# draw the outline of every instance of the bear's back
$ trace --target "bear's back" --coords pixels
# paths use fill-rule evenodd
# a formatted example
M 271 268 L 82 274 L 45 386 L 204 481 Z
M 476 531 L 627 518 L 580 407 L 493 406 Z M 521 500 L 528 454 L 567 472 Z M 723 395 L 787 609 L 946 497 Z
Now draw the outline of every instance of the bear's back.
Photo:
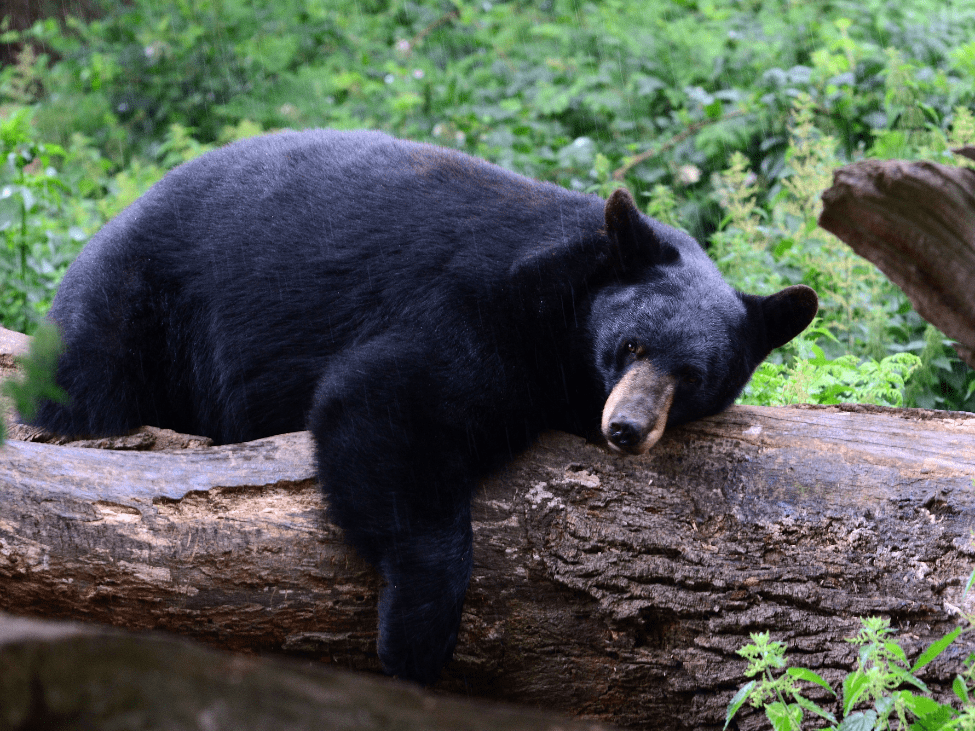
M 380 132 L 313 131 L 280 133 L 237 142 L 179 166 L 96 235 L 68 271 L 51 311 L 70 347 L 92 359 L 110 353 L 149 364 L 146 390 L 156 392 L 154 411 L 197 415 L 174 425 L 183 430 L 209 433 L 224 442 L 301 428 L 315 381 L 332 356 L 397 324 L 411 323 L 416 332 L 433 332 L 449 319 L 492 330 L 472 337 L 488 337 L 505 322 L 506 284 L 513 262 L 530 250 L 553 248 L 582 236 L 592 237 L 603 224 L 601 200 L 528 179 L 458 152 L 390 138 Z M 237 414 L 227 414 L 229 403 L 239 406 Z
M 274 134 L 243 140 L 179 166 L 95 236 L 79 258 L 79 270 L 92 257 L 102 266 L 108 258 L 145 271 L 138 262 L 152 261 L 151 269 L 188 284 L 234 289 L 234 282 L 254 284 L 314 274 L 325 290 L 360 288 L 360 295 L 412 296 L 425 286 L 442 287 L 445 274 L 472 288 L 501 287 L 513 261 L 530 248 L 552 246 L 592 233 L 602 226 L 602 200 L 523 177 L 456 151 L 394 139 L 380 132 L 312 130 Z

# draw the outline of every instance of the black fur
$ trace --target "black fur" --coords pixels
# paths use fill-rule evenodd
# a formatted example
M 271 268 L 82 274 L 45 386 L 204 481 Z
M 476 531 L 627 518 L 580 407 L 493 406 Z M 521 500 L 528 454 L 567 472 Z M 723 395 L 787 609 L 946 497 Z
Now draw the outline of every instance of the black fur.
M 560 428 L 583 434 L 598 430 L 603 401 L 628 367 L 626 343 L 637 342 L 657 370 L 679 378 L 669 422 L 677 423 L 719 411 L 731 403 L 768 350 L 801 332 L 815 312 L 815 294 L 795 287 L 768 299 L 741 295 L 728 287 L 694 239 L 637 212 L 629 195 L 620 190 L 607 201 L 524 178 L 456 152 L 394 139 L 376 132 L 309 131 L 277 134 L 235 143 L 175 169 L 92 239 L 67 274 L 50 312 L 66 342 L 57 381 L 73 398 L 69 407 L 45 402 L 35 422 L 61 434 L 112 435 L 146 424 L 209 436 L 219 443 L 237 442 L 310 427 L 316 440 L 318 464 L 333 519 L 388 582 L 381 599 L 379 652 L 386 672 L 430 684 L 452 654 L 472 561 L 470 498 L 480 476 L 528 446 L 543 428 Z

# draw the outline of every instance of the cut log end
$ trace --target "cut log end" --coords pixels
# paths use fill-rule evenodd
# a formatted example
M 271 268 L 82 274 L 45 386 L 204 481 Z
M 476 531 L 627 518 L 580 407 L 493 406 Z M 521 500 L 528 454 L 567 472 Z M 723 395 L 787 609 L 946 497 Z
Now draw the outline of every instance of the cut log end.
M 882 161 L 871 160 L 848 165 L 834 172 L 834 185 L 822 195 L 824 206 L 819 222 L 822 227 L 838 236 L 858 254 L 872 262 L 904 291 L 920 315 L 961 344 L 958 353 L 968 365 L 975 367 L 975 271 L 975 171 L 968 168 L 943 165 L 928 162 Z

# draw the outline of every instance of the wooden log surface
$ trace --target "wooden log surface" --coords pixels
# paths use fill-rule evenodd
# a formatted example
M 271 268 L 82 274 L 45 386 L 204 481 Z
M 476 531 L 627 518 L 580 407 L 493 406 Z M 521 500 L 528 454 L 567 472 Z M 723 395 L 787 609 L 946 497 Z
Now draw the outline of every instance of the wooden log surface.
M 610 731 L 608 726 L 592 722 L 580 722 L 520 707 L 433 696 L 410 684 L 338 671 L 316 664 L 243 657 L 157 634 L 133 634 L 87 624 L 18 618 L 0 613 L 0 731 L 32 729 L 39 731 L 97 731 L 101 729 L 189 729 L 246 731 L 389 731 L 395 729 L 433 731 Z
M 970 366 L 975 367 L 975 170 L 927 162 L 866 160 L 835 170 L 833 186 L 823 194 L 824 207 L 818 224 L 842 239 L 857 253 L 877 265 L 908 297 L 920 315 L 958 342 L 958 353 Z M 970 147 L 959 151 L 972 157 Z
M 842 639 L 855 633 L 858 616 L 887 614 L 914 654 L 954 626 L 953 610 L 972 565 L 971 531 L 975 524 L 975 419 L 970 415 L 872 407 L 816 408 L 734 407 L 723 414 L 671 431 L 645 458 L 619 457 L 567 434 L 547 433 L 535 448 L 486 481 L 474 505 L 475 565 L 457 652 L 440 689 L 523 703 L 637 728 L 707 729 L 722 726 L 727 702 L 743 681 L 744 662 L 734 652 L 757 630 L 787 642 L 791 659 L 835 681 L 855 663 L 854 649 Z M 375 649 L 377 575 L 346 548 L 323 508 L 313 473 L 310 436 L 301 432 L 245 444 L 155 452 L 100 450 L 11 441 L 0 452 L 0 608 L 16 614 L 78 619 L 137 629 L 164 629 L 237 651 L 283 653 L 356 669 L 378 670 Z M 969 639 L 949 651 L 925 676 L 942 692 L 973 645 Z M 763 716 L 745 713 L 742 728 L 765 727 Z

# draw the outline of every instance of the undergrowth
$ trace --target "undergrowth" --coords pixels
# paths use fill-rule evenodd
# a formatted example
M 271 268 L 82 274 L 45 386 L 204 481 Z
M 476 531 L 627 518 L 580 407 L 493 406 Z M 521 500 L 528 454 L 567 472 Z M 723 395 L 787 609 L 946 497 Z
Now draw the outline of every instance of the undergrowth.
M 732 155 L 730 168 L 716 176 L 715 189 L 726 215 L 719 230 L 711 239 L 711 253 L 725 277 L 740 289 L 767 294 L 785 285 L 801 283 L 814 287 L 820 297 L 820 316 L 814 326 L 762 364 L 740 400 L 744 403 L 775 405 L 803 402 L 825 404 L 851 402 L 934 408 L 971 409 L 975 404 L 975 373 L 959 359 L 944 336 L 917 316 L 905 295 L 873 266 L 817 225 L 823 191 L 832 181 L 832 171 L 842 164 L 835 139 L 815 127 L 816 104 L 810 96 L 801 94 L 795 100 L 789 130 L 789 145 L 785 156 L 788 166 L 768 207 L 759 205 L 758 177 L 750 171 L 747 159 L 740 152 Z M 928 157 L 942 156 L 947 147 L 968 144 L 972 139 L 972 113 L 959 107 L 956 125 L 941 137 L 932 132 L 925 137 Z
M 806 283 L 819 293 L 822 305 L 818 327 L 793 347 L 774 353 L 743 397 L 749 403 L 852 400 L 933 408 L 975 410 L 975 375 L 881 274 L 816 225 L 820 197 L 837 166 L 865 157 L 923 159 L 968 165 L 949 149 L 975 140 L 975 10 L 964 0 L 859 1 L 822 4 L 772 0 L 736 4 L 661 0 L 650 14 L 639 0 L 469 3 L 463 0 L 291 0 L 261 5 L 248 0 L 102 0 L 102 16 L 87 23 L 67 16 L 40 20 L 30 29 L 0 33 L 0 41 L 24 43 L 18 61 L 0 69 L 0 324 L 31 333 L 47 310 L 63 272 L 89 236 L 172 167 L 213 147 L 246 136 L 288 127 L 368 127 L 464 150 L 521 173 L 604 195 L 621 184 L 629 187 L 651 216 L 687 229 L 706 244 L 725 276 L 742 290 L 767 294 L 789 284 Z
M 958 707 L 936 700 L 927 685 L 916 674 L 935 660 L 957 639 L 975 628 L 975 614 L 961 612 L 961 625 L 930 646 L 911 665 L 886 617 L 862 618 L 860 631 L 847 641 L 859 649 L 857 667 L 845 676 L 838 692 L 817 673 L 802 667 L 786 667 L 786 643 L 771 640 L 769 633 L 753 633 L 752 642 L 737 652 L 749 662 L 744 676 L 754 679 L 745 684 L 730 701 L 725 724 L 726 729 L 745 704 L 762 709 L 774 731 L 800 731 L 805 717 L 812 719 L 816 728 L 833 731 L 975 731 L 975 654 L 969 655 L 955 676 L 952 686 Z M 828 703 L 817 703 L 807 696 L 807 688 L 827 692 Z M 974 571 L 963 592 L 962 605 L 975 579 Z

